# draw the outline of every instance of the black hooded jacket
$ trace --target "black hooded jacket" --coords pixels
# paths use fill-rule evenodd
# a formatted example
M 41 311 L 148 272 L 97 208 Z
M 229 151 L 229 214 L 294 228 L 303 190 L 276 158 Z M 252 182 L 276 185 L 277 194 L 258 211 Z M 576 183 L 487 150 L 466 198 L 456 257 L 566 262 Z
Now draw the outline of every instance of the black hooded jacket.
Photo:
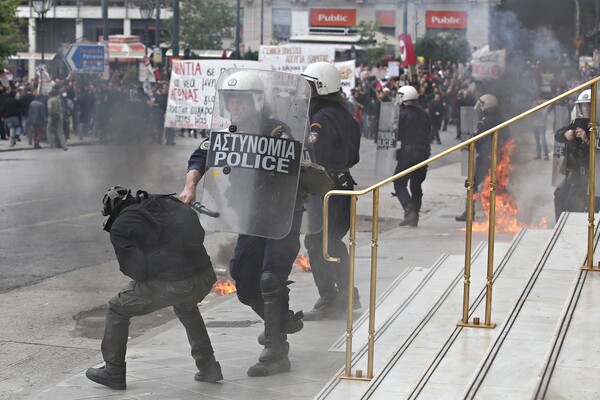
M 173 235 L 163 235 L 157 228 L 157 224 L 153 222 L 147 212 L 141 209 L 134 198 L 129 198 L 118 202 L 106 223 L 104 229 L 108 232 L 119 263 L 121 272 L 132 279 L 142 282 L 153 279 L 165 282 L 183 280 L 212 268 L 212 264 L 204 246 L 198 245 L 187 247 L 183 245 L 180 237 Z

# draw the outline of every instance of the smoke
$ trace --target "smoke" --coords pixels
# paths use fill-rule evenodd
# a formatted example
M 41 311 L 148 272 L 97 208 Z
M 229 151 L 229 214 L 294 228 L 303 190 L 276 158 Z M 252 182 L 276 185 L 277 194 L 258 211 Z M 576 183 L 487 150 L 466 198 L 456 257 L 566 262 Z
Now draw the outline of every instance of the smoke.
M 568 63 L 564 56 L 566 50 L 550 29 L 545 27 L 531 29 L 523 25 L 513 11 L 493 11 L 490 17 L 491 32 L 489 40 L 492 50 L 506 49 L 506 68 L 501 78 L 495 81 L 477 82 L 479 94 L 492 93 L 499 99 L 505 120 L 532 108 L 536 99 L 540 97 L 550 98 L 548 82 L 540 78 L 559 77 L 568 69 Z M 520 209 L 519 220 L 531 226 L 538 226 L 541 220 L 546 217 L 550 226 L 554 221 L 553 202 L 552 169 L 553 137 L 552 112 L 547 115 L 547 127 L 545 137 L 550 158 L 548 161 L 543 160 L 545 149 L 541 150 L 541 160 L 536 160 L 536 145 L 533 132 L 533 122 L 535 115 L 510 125 L 510 135 L 516 140 L 517 146 L 510 159 L 513 169 L 510 179 L 509 190 Z M 535 114 L 545 113 L 541 111 Z

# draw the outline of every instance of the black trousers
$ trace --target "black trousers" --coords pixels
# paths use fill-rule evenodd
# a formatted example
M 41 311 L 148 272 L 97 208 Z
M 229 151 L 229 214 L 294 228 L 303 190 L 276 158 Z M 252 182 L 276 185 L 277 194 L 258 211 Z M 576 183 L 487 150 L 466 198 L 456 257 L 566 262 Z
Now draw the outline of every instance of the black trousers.
M 126 371 L 126 364 L 125 360 L 130 321 L 131 317 L 146 315 L 158 310 L 171 306 L 181 323 L 185 327 L 192 354 L 198 368 L 203 368 L 214 359 L 214 352 L 203 320 L 198 309 L 198 305 L 211 290 L 216 280 L 216 276 L 212 268 L 186 280 L 171 282 L 163 282 L 155 280 L 144 282 L 133 281 L 118 294 L 110 300 L 106 316 L 105 330 L 101 348 L 107 372 L 111 374 L 122 373 Z

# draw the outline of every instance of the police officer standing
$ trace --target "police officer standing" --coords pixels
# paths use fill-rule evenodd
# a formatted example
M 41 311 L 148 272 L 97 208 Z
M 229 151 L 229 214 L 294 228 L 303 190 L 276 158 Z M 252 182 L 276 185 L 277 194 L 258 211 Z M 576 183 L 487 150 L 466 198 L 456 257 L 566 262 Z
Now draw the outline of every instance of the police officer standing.
M 582 212 L 587 209 L 587 198 L 589 167 L 589 132 L 590 118 L 591 90 L 587 89 L 580 93 L 575 103 L 575 117 L 569 125 L 562 127 L 555 132 L 555 141 L 565 144 L 564 155 L 564 173 L 567 177 L 554 191 L 555 217 L 557 221 L 563 211 Z
M 175 206 L 167 211 L 152 212 L 141 206 L 141 199 L 131 195 L 129 190 L 121 186 L 114 186 L 104 194 L 102 214 L 108 217 L 103 229 L 110 233 L 110 239 L 116 254 L 121 272 L 133 279 L 127 287 L 109 301 L 101 348 L 105 365 L 99 368 L 87 368 L 86 378 L 115 390 L 126 390 L 126 353 L 130 318 L 144 315 L 171 306 L 186 331 L 198 371 L 195 375 L 194 380 L 213 383 L 223 379 L 220 364 L 215 360 L 213 348 L 197 304 L 211 291 L 216 278 L 210 259 L 203 244 L 204 232 L 194 211 L 170 195 L 164 200 Z M 178 219 L 174 216 L 176 212 L 184 214 Z M 163 210 L 159 205 L 151 210 Z
M 289 310 L 289 289 L 287 285 L 289 275 L 300 247 L 299 240 L 303 209 L 302 196 L 299 192 L 295 202 L 291 228 L 288 234 L 279 239 L 243 234 L 239 235 L 229 267 L 229 271 L 235 282 L 238 299 L 244 304 L 250 306 L 264 321 L 265 330 L 259 337 L 259 343 L 265 345 L 258 362 L 247 370 L 247 376 L 268 376 L 290 370 L 288 334 L 295 333 L 303 328 L 302 312 L 295 313 Z M 260 135 L 280 138 L 290 138 L 289 127 L 284 123 L 264 115 L 265 89 L 263 82 L 256 72 L 247 70 L 235 72 L 227 77 L 218 91 L 219 101 L 230 117 L 229 131 L 238 134 Z M 195 202 L 197 185 L 206 171 L 208 150 L 210 146 L 209 140 L 204 140 L 189 159 L 184 188 L 179 197 L 182 202 L 187 203 Z M 235 181 L 226 200 L 236 207 L 253 207 L 255 214 L 261 205 L 257 204 L 248 204 L 248 192 L 236 192 L 245 182 Z M 247 226 L 253 225 L 245 218 L 241 218 L 240 224 Z M 272 209 L 277 204 L 266 204 Z
M 339 93 L 341 81 L 339 72 L 335 66 L 326 62 L 316 62 L 308 66 L 301 75 L 309 82 L 311 89 L 311 98 L 309 114 L 310 120 L 310 132 L 309 141 L 314 151 L 315 162 L 325 168 L 335 185 L 335 190 L 353 190 L 355 184 L 349 169 L 359 162 L 359 155 L 361 132 L 358 124 L 344 105 L 344 100 Z M 313 276 L 320 296 L 313 309 L 304 314 L 304 320 L 318 320 L 326 318 L 344 318 L 348 293 L 349 256 L 347 247 L 343 240 L 349 229 L 350 223 L 350 196 L 334 196 L 329 199 L 329 251 L 332 256 L 342 259 L 339 264 L 328 262 L 324 259 L 322 246 L 323 238 L 322 232 L 305 235 L 305 245 L 308 251 Z M 354 287 L 354 308 L 360 308 L 358 290 Z
M 431 119 L 428 113 L 424 111 L 418 99 L 419 95 L 416 89 L 408 84 L 398 89 L 398 102 L 401 109 L 399 114 L 397 138 L 401 145 L 397 152 L 397 164 L 394 175 L 429 158 L 431 151 L 430 147 L 431 133 Z M 404 219 L 400 222 L 400 226 L 418 227 L 419 213 L 421 208 L 423 193 L 421 185 L 425 181 L 427 172 L 427 165 L 401 178 L 394 181 L 395 196 L 398 198 L 404 210 Z M 410 184 L 410 192 L 408 188 Z
M 484 94 L 479 99 L 474 107 L 479 113 L 479 119 L 475 135 L 482 133 L 500 124 L 502 120 L 498 99 L 492 94 Z M 480 185 L 486 178 L 489 172 L 491 163 L 492 141 L 492 135 L 486 137 L 476 142 L 475 147 L 476 154 L 474 170 L 474 190 L 477 194 Z M 509 135 L 508 127 L 499 131 L 498 148 L 502 148 Z M 466 207 L 464 212 L 455 218 L 456 221 L 466 221 L 467 217 Z

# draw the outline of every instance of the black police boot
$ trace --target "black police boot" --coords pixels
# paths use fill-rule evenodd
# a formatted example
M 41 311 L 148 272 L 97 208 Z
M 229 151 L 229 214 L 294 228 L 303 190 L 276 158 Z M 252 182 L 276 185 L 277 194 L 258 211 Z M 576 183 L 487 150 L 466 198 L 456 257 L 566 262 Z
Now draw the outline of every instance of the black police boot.
M 295 313 L 289 309 L 289 317 L 282 330 L 284 332 L 280 335 L 284 336 L 287 334 L 293 334 L 299 331 L 303 328 L 304 324 L 302 320 L 304 316 L 303 312 L 301 311 Z M 265 333 L 264 331 L 259 334 L 258 339 L 258 344 L 265 346 Z
M 219 381 L 223 380 L 222 370 L 220 365 L 214 358 L 204 367 L 199 369 L 197 373 L 195 374 L 194 379 L 197 381 L 215 383 Z
M 355 286 L 354 291 L 354 295 L 353 310 L 358 310 L 363 307 L 360 300 L 360 296 L 357 288 Z M 342 309 L 343 309 L 345 313 L 347 310 L 347 290 L 344 290 L 340 292 L 340 301 L 342 305 Z
M 467 212 L 466 210 L 460 215 L 455 217 L 455 220 L 461 222 L 465 222 L 467 219 Z M 475 217 L 475 211 L 473 211 L 472 216 L 474 219 Z
M 338 292 L 336 291 L 319 298 L 315 304 L 313 309 L 305 313 L 304 314 L 304 321 L 315 321 L 327 319 L 332 320 L 340 320 L 345 318 L 345 312 Z
M 106 370 L 105 366 L 103 366 L 99 368 L 88 368 L 85 373 L 86 377 L 92 381 L 97 383 L 108 387 L 115 390 L 126 390 L 126 373 L 109 374 Z
M 404 219 L 400 222 L 399 226 L 406 226 L 417 227 L 418 225 L 419 215 L 419 211 L 415 205 L 411 204 L 409 204 L 405 209 Z
M 269 376 L 282 372 L 286 372 L 290 370 L 291 366 L 287 355 L 289 351 L 289 346 L 286 335 L 282 333 L 281 320 L 281 316 L 283 305 L 283 286 L 278 277 L 274 273 L 266 271 L 262 274 L 260 283 L 262 295 L 264 300 L 264 309 L 265 331 L 264 348 L 259 358 L 259 362 L 248 369 L 247 375 L 251 377 L 260 376 Z

